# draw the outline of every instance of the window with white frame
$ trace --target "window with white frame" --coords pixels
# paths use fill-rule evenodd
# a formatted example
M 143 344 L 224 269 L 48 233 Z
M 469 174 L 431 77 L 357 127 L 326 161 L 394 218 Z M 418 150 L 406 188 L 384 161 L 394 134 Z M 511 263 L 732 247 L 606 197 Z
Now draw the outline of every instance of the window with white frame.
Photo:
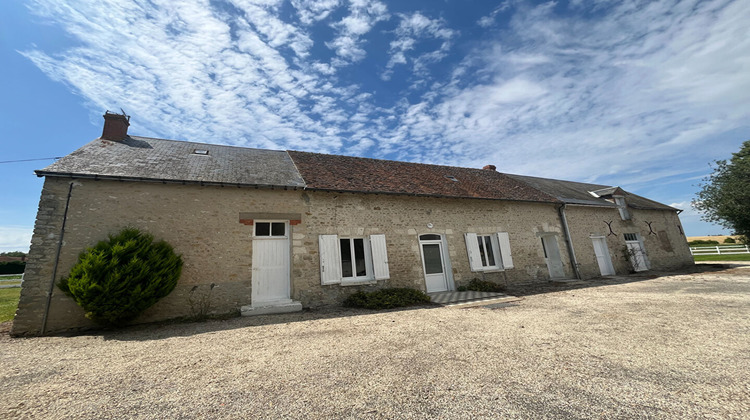
M 477 235 L 477 240 L 480 257 L 480 262 L 483 269 L 497 269 L 498 267 L 496 254 L 497 246 L 496 244 L 497 240 L 490 235 Z
M 286 236 L 286 222 L 254 222 L 254 236 L 259 237 L 282 237 Z
M 620 196 L 614 196 L 615 204 L 616 204 L 622 220 L 628 220 L 631 218 L 629 212 L 627 208 L 627 205 L 624 197 Z
M 339 238 L 340 249 L 340 253 L 342 269 L 342 279 L 352 278 L 361 279 L 366 279 L 371 276 L 372 268 L 366 250 L 365 238 Z
M 470 265 L 472 271 L 486 271 L 501 270 L 513 268 L 513 262 L 510 247 L 509 236 L 507 232 L 500 232 L 492 234 L 483 234 L 469 233 L 465 234 L 465 238 Z
M 319 235 L 319 242 L 321 273 L 321 284 L 341 284 L 363 282 L 388 279 L 389 275 L 385 235 L 371 235 L 367 237 L 340 237 L 336 235 Z

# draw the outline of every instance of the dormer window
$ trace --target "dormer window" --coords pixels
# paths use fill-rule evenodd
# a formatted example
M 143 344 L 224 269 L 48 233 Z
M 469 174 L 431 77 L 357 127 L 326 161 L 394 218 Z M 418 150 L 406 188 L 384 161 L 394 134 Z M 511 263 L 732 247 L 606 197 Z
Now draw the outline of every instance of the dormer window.
M 631 219 L 627 206 L 625 199 L 623 196 L 613 196 L 622 220 L 629 220 Z

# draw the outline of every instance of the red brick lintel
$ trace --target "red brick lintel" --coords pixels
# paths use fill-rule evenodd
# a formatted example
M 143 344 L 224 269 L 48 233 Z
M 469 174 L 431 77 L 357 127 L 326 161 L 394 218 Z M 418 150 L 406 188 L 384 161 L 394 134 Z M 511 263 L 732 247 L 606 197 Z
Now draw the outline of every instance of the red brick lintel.
M 238 221 L 242 224 L 250 226 L 254 225 L 254 219 L 241 219 Z M 301 220 L 297 219 L 295 220 L 289 220 L 289 224 L 292 225 L 297 225 L 301 223 Z

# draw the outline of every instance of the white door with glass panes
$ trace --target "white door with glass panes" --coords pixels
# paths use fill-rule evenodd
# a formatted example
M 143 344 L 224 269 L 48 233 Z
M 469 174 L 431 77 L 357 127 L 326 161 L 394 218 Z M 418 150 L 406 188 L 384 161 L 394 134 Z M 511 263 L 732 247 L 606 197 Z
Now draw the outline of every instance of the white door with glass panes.
M 556 236 L 552 235 L 546 235 L 541 238 L 545 259 L 551 279 L 565 278 L 565 274 L 560 252 L 557 241 Z
M 252 281 L 251 302 L 254 307 L 264 303 L 284 302 L 290 300 L 290 270 L 289 225 L 287 221 L 255 221 L 252 251 Z
M 637 233 L 625 233 L 624 237 L 628 254 L 628 258 L 632 266 L 634 271 L 639 272 L 648 270 L 648 260 L 642 243 Z
M 442 239 L 438 234 L 426 234 L 420 236 L 420 246 L 425 276 L 426 289 L 428 293 L 435 292 L 442 292 L 449 290 L 447 276 L 445 266 L 446 266 Z

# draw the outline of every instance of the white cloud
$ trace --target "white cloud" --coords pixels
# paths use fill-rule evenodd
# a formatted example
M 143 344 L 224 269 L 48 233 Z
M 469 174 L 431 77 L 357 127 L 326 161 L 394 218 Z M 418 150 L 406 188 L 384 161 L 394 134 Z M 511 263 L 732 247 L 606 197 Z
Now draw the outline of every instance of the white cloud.
M 309 25 L 327 18 L 334 10 L 340 6 L 341 0 L 292 0 L 291 3 L 296 9 L 301 22 L 306 25 Z
M 676 175 L 677 166 L 658 175 L 665 163 L 683 160 L 685 168 L 700 164 L 712 150 L 706 139 L 747 124 L 750 111 L 745 105 L 750 97 L 750 72 L 744 71 L 750 62 L 750 28 L 742 23 L 750 19 L 750 9 L 737 3 L 703 2 L 693 7 L 661 2 L 632 7 L 630 3 L 612 8 L 595 21 L 556 15 L 549 3 L 536 7 L 520 5 L 513 11 L 512 31 L 502 33 L 498 40 L 485 42 L 456 69 L 454 80 L 435 86 L 419 108 L 411 108 L 402 121 L 411 140 L 422 145 L 423 156 L 440 156 L 441 161 L 476 166 L 494 162 L 503 171 L 600 182 L 616 179 L 618 183 Z
M 750 8 L 742 2 L 611 2 L 608 7 L 583 1 L 561 16 L 552 2 L 534 6 L 526 2 L 506 2 L 488 17 L 497 20 L 500 13 L 510 21 L 463 45 L 456 29 L 449 27 L 450 17 L 434 18 L 421 11 L 402 11 L 390 22 L 388 9 L 382 1 L 292 1 L 291 13 L 278 1 L 231 1 L 232 7 L 220 7 L 217 2 L 184 0 L 143 2 L 108 0 L 79 0 L 74 8 L 55 0 L 32 0 L 30 8 L 77 39 L 76 47 L 60 51 L 31 49 L 22 53 L 53 79 L 61 81 L 86 100 L 93 113 L 121 107 L 133 114 L 133 133 L 241 145 L 341 153 L 368 153 L 372 156 L 479 167 L 492 162 L 502 171 L 625 185 L 661 183 L 688 176 L 721 148 L 707 143 L 723 133 L 750 126 L 750 26 Z M 408 80 L 413 87 L 391 93 L 391 100 L 374 92 L 397 83 L 358 85 L 355 71 L 342 75 L 342 67 L 354 68 L 370 47 L 383 48 L 388 57 L 372 69 L 355 69 Z M 466 54 L 449 61 L 448 54 Z M 595 18 L 584 12 L 595 10 Z
M 33 227 L 11 226 L 0 226 L 0 252 L 6 252 L 17 251 L 28 252 L 33 232 Z
M 477 22 L 478 25 L 484 28 L 489 28 L 495 24 L 497 15 L 507 10 L 512 6 L 511 1 L 506 0 L 493 10 L 488 16 L 484 16 L 480 18 Z
M 436 39 L 442 41 L 437 49 L 430 51 L 423 51 L 411 59 L 414 72 L 419 76 L 425 76 L 427 72 L 427 66 L 442 60 L 446 57 L 452 44 L 450 40 L 457 36 L 458 32 L 447 27 L 445 21 L 441 19 L 431 19 L 418 12 L 410 14 L 399 14 L 400 22 L 395 31 L 396 38 L 390 44 L 389 51 L 391 55 L 386 67 L 386 71 L 380 76 L 385 80 L 389 80 L 393 73 L 393 69 L 396 65 L 409 63 L 408 56 L 417 46 L 420 40 L 429 39 Z
M 337 30 L 337 35 L 335 39 L 325 44 L 335 51 L 338 56 L 346 63 L 360 61 L 366 56 L 366 52 L 363 46 L 365 42 L 361 37 L 369 32 L 377 23 L 388 19 L 389 15 L 385 4 L 376 0 L 350 0 L 349 10 L 349 14 L 330 26 Z

